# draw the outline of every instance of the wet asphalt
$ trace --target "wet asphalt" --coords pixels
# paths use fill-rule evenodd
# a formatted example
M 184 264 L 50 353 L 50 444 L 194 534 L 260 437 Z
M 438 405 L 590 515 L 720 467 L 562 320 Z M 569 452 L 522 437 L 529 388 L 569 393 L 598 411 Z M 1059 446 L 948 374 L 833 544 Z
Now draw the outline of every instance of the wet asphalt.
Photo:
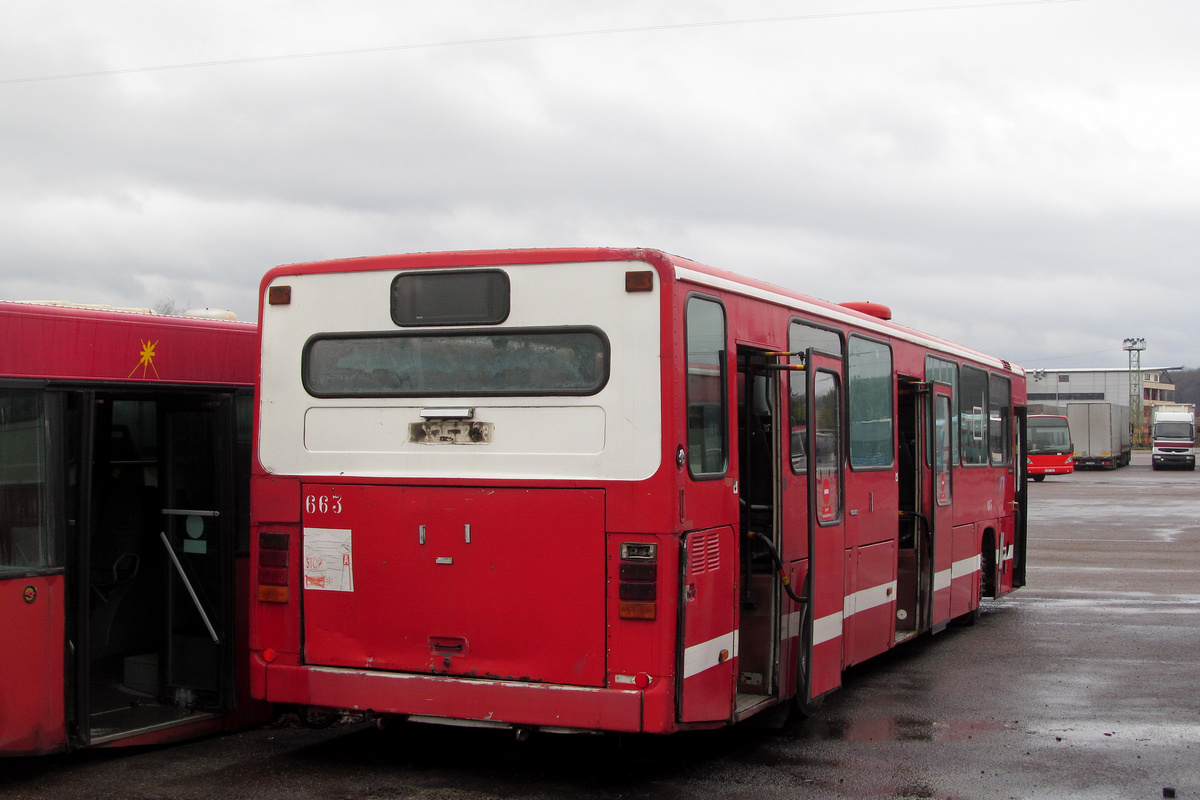
M 979 622 L 920 640 L 848 672 L 843 688 L 815 715 L 777 728 L 745 727 L 662 738 L 536 735 L 526 742 L 492 731 L 401 725 L 381 731 L 359 722 L 312 730 L 287 716 L 271 727 L 174 746 L 91 751 L 41 758 L 0 760 L 0 798 L 484 798 L 1088 798 L 1200 798 L 1200 472 L 1153 472 L 1146 454 L 1137 453 L 1131 466 L 1115 471 L 1084 472 L 1031 485 L 1028 585 L 1010 597 L 986 602 Z

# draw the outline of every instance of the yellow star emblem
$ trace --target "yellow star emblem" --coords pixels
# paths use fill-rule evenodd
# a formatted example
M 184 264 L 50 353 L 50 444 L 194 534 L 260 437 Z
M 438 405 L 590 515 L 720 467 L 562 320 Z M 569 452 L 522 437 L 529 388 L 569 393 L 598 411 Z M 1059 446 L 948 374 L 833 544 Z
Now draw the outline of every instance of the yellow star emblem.
M 158 343 L 157 341 L 142 341 L 141 342 L 140 360 L 128 376 L 132 378 L 140 366 L 142 370 L 142 378 L 147 377 L 148 371 L 153 371 L 156 378 L 160 378 L 154 365 L 155 350 Z

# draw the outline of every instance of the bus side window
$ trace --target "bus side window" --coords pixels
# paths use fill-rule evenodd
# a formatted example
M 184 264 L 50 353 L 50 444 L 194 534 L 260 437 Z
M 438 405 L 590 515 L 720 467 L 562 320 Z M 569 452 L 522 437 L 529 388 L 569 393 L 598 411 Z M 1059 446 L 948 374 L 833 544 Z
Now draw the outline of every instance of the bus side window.
M 688 300 L 686 315 L 686 382 L 688 465 L 692 477 L 715 477 L 724 474 L 727 462 L 726 401 L 724 374 L 725 330 L 724 308 L 715 301 L 693 296 Z
M 0 390 L 0 571 L 37 569 L 53 566 L 53 549 L 45 512 L 46 479 L 45 416 L 42 393 L 37 390 Z
M 1010 405 L 1011 389 L 1009 379 L 992 374 L 989 379 L 989 440 L 992 465 L 1003 466 L 1011 461 L 1011 438 L 1010 433 L 1012 417 Z

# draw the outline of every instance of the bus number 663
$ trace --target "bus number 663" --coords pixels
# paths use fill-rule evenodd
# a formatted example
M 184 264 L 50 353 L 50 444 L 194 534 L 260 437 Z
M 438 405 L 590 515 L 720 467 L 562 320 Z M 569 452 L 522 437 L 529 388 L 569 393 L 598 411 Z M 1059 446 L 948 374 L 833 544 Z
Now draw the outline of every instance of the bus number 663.
M 337 495 L 328 496 L 326 495 L 307 495 L 305 498 L 305 513 L 329 513 L 340 514 L 342 511 L 342 498 Z

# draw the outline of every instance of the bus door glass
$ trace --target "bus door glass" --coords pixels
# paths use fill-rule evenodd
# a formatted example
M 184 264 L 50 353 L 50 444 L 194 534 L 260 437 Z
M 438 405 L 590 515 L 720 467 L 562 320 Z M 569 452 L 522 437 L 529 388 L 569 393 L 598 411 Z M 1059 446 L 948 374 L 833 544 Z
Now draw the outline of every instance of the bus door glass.
M 236 535 L 235 470 L 233 447 L 233 401 L 230 395 L 214 395 L 193 399 L 180 399 L 164 404 L 159 413 L 161 512 L 160 544 L 167 554 L 167 650 L 163 672 L 164 698 L 182 706 L 203 710 L 228 710 L 232 701 L 232 568 Z
M 930 613 L 930 626 L 936 627 L 948 621 L 951 611 L 952 544 L 953 438 L 952 390 L 950 386 L 934 382 L 932 386 L 928 434 L 930 443 L 927 464 L 929 479 L 926 483 L 929 488 L 925 498 L 925 516 L 932 522 L 932 605 Z
M 0 388 L 0 621 L 0 746 L 0 754 L 42 753 L 60 748 L 65 742 L 64 675 L 65 583 L 50 501 L 52 469 L 46 446 L 47 432 L 46 396 L 40 389 Z
M 806 703 L 841 685 L 844 596 L 845 538 L 843 512 L 843 480 L 844 474 L 842 361 L 810 351 L 806 363 L 808 398 L 807 426 L 809 531 L 810 571 L 806 588 L 811 608 L 808 636 L 810 673 L 807 677 L 808 688 L 799 701 Z

